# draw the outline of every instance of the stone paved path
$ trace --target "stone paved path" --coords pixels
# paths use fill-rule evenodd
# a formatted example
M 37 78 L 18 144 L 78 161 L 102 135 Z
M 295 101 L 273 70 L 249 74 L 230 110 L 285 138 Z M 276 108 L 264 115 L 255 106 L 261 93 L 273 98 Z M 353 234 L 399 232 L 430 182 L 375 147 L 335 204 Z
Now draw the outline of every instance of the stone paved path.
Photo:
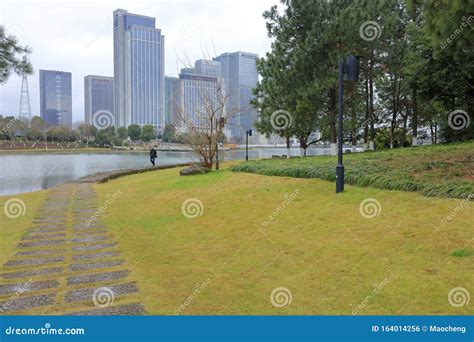
M 143 305 L 137 301 L 138 288 L 136 283 L 130 280 L 131 272 L 127 267 L 127 262 L 120 256 L 113 236 L 99 217 L 87 226 L 88 219 L 98 210 L 97 195 L 89 183 L 72 183 L 53 188 L 42 208 L 33 221 L 33 225 L 21 239 L 14 254 L 0 269 L 0 314 L 103 315 L 139 315 L 146 314 Z

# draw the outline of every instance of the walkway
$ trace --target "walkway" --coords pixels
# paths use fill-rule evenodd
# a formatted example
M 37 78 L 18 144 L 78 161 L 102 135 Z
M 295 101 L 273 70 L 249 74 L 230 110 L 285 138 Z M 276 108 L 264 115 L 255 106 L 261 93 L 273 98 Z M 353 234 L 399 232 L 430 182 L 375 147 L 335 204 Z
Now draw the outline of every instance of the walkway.
M 131 272 L 126 262 L 117 250 L 117 242 L 100 217 L 94 221 L 87 221 L 97 210 L 97 196 L 90 183 L 70 183 L 53 188 L 42 208 L 33 221 L 33 225 L 21 239 L 14 254 L 0 269 L 0 314 L 65 315 L 140 315 L 145 314 L 144 306 L 137 300 L 138 288 L 136 283 L 130 280 Z

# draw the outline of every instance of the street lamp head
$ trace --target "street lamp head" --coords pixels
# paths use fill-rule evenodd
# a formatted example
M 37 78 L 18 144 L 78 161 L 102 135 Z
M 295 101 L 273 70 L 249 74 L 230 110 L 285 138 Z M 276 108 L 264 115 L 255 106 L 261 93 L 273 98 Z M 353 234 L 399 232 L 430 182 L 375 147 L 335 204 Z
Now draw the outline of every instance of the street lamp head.
M 352 81 L 357 82 L 359 79 L 359 57 L 353 56 L 354 55 L 349 55 L 347 59 L 347 81 Z

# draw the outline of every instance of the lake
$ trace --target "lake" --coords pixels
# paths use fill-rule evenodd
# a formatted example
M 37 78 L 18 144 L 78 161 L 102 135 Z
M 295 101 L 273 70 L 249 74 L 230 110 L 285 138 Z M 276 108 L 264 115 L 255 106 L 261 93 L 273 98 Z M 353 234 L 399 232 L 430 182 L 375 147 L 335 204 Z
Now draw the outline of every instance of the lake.
M 53 186 L 90 175 L 98 173 L 130 169 L 142 168 L 151 166 L 149 160 L 148 153 L 128 152 L 92 153 L 75 153 L 67 154 L 34 152 L 36 153 L 12 154 L 0 155 L 0 195 L 8 195 L 34 191 L 49 188 Z M 197 161 L 195 154 L 191 152 L 171 152 L 159 151 L 156 165 L 167 165 Z M 273 155 L 287 154 L 287 150 L 283 148 L 255 148 L 249 150 L 249 159 L 269 158 Z M 245 150 L 239 149 L 225 152 L 225 160 L 245 160 Z M 329 148 L 310 148 L 307 155 L 329 155 Z M 299 148 L 292 148 L 292 155 L 299 155 Z

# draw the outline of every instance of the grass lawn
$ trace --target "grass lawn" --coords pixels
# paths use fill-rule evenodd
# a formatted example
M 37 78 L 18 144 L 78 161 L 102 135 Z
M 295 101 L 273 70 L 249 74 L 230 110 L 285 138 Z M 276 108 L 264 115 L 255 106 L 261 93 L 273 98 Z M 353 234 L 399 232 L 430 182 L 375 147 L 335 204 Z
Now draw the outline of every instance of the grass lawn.
M 335 195 L 333 183 L 317 179 L 287 178 L 232 172 L 227 169 L 205 175 L 180 177 L 178 168 L 123 177 L 106 183 L 94 185 L 102 203 L 120 188 L 122 195 L 109 206 L 103 218 L 113 231 L 139 285 L 146 308 L 150 314 L 244 314 L 405 314 L 474 314 L 473 304 L 457 308 L 448 303 L 448 293 L 454 287 L 464 287 L 474 296 L 474 274 L 473 203 L 456 199 L 428 198 L 415 193 L 348 186 L 343 194 Z M 182 203 L 191 198 L 198 199 L 203 205 L 202 215 L 191 219 L 182 214 Z M 291 303 L 283 307 L 273 306 L 270 298 L 273 290 L 281 287 L 287 288 L 291 294 Z M 360 212 L 360 202 L 372 197 L 380 203 L 379 216 L 364 218 Z M 359 158 L 369 164 L 375 153 L 364 155 L 347 156 L 347 165 L 355 165 Z M 395 152 L 389 152 L 380 164 L 388 167 Z M 425 149 L 417 149 L 415 158 L 421 161 Z M 421 169 L 419 177 L 424 180 L 428 171 Z M 448 223 L 443 224 L 442 220 L 455 211 Z M 442 179 L 437 170 L 433 176 L 437 180 Z M 436 164 L 447 162 L 443 155 Z M 289 163 L 280 160 L 261 163 Z M 421 166 L 427 163 L 428 157 L 424 157 Z M 310 162 L 298 160 L 302 165 Z M 459 145 L 465 152 L 467 146 Z M 322 164 L 331 162 L 329 157 Z
M 428 146 L 355 154 L 345 154 L 344 161 L 346 170 L 345 177 L 346 183 L 383 189 L 410 191 L 416 191 L 428 196 L 466 198 L 470 195 L 474 197 L 474 141 L 458 144 Z M 302 178 L 317 178 L 334 181 L 337 158 L 332 156 L 319 156 L 296 159 L 280 159 L 252 161 L 235 166 L 233 171 L 240 171 L 277 176 L 286 176 Z
M 2 210 L 0 218 L 0 265 L 3 265 L 12 255 L 21 237 L 28 229 L 32 227 L 32 219 L 39 209 L 39 208 L 48 195 L 48 191 L 37 191 L 34 192 L 11 196 L 0 196 L 0 206 Z M 15 201 L 13 205 L 9 205 L 11 217 L 6 216 L 6 210 L 5 205 L 7 201 L 14 199 Z

